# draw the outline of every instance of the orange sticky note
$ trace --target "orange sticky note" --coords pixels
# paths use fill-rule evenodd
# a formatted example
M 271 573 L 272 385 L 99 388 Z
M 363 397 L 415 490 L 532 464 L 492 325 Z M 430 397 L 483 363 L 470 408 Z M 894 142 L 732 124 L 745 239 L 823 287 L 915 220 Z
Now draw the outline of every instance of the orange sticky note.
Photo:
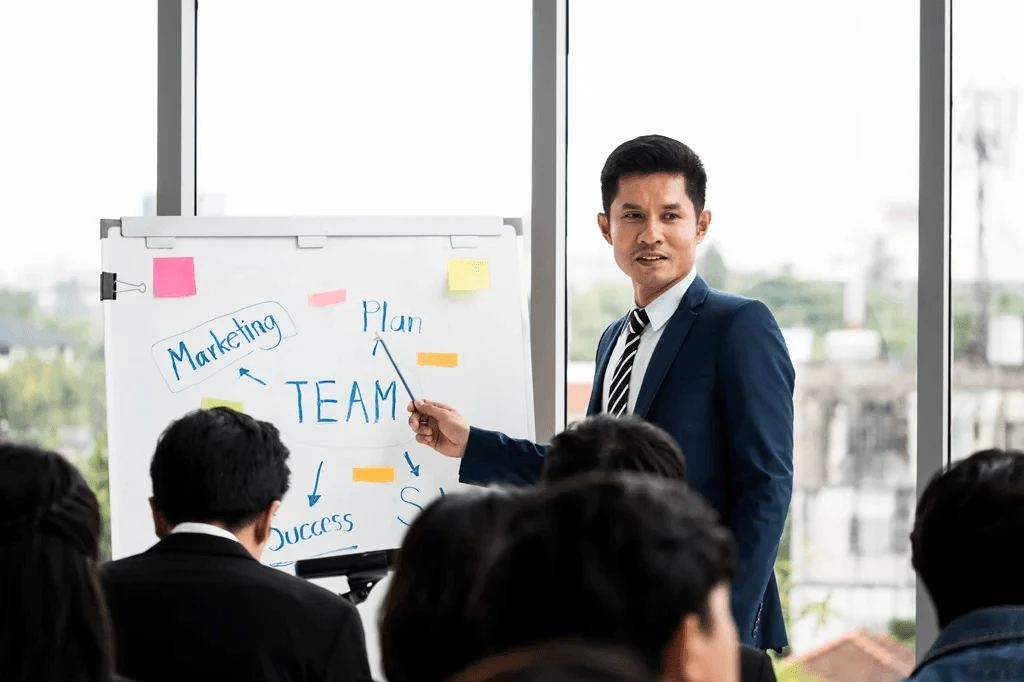
M 220 406 L 227 407 L 237 412 L 242 413 L 244 412 L 244 406 L 242 402 L 225 400 L 214 398 L 203 398 L 201 402 L 201 409 L 209 409 Z
M 155 298 L 175 298 L 190 297 L 196 295 L 196 287 L 194 261 L 192 257 L 158 257 L 153 259 L 153 294 Z
M 452 258 L 448 260 L 448 290 L 466 292 L 490 289 L 489 265 L 487 260 L 477 259 Z
M 353 467 L 352 472 L 352 482 L 387 483 L 395 481 L 395 471 L 394 467 Z
M 417 365 L 424 366 L 449 367 L 457 367 L 458 363 L 458 353 L 453 353 L 421 352 L 417 354 Z

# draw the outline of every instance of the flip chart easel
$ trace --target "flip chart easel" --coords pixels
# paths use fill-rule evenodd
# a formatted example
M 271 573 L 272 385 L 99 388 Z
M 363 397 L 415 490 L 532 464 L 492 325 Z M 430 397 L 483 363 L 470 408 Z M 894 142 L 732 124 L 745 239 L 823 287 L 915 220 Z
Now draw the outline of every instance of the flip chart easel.
M 522 223 L 494 217 L 313 217 L 305 218 L 153 217 L 101 221 L 102 271 L 113 551 L 115 558 L 143 551 L 156 541 L 149 514 L 149 463 L 157 438 L 168 423 L 191 410 L 224 405 L 276 424 L 290 450 L 291 487 L 276 518 L 264 562 L 291 572 L 297 560 L 398 548 L 408 524 L 432 498 L 458 489 L 458 460 L 446 459 L 416 443 L 407 424 L 407 392 L 373 336 L 381 333 L 413 393 L 456 405 L 472 423 L 532 438 L 532 387 L 525 298 L 521 289 L 517 236 Z

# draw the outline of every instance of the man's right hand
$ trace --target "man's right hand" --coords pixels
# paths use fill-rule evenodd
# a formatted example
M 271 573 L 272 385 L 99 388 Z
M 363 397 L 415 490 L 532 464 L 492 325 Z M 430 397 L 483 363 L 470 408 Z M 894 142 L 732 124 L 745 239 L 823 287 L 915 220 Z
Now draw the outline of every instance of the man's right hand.
M 449 457 L 460 458 L 464 456 L 470 432 L 470 425 L 454 408 L 439 402 L 421 399 L 407 405 L 410 413 L 409 425 L 416 434 L 417 442 L 427 445 L 439 453 Z

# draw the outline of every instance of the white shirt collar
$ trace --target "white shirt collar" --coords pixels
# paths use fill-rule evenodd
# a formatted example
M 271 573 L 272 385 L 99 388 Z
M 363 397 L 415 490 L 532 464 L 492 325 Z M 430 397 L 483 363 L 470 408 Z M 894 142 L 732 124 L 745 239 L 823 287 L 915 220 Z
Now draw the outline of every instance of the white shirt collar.
M 681 280 L 649 303 L 644 309 L 647 313 L 649 318 L 649 327 L 654 330 L 658 330 L 665 325 L 676 311 L 688 289 L 695 279 L 697 274 L 696 269 L 692 268 L 690 272 Z
M 238 542 L 237 537 L 229 531 L 210 524 L 194 522 L 184 522 L 175 526 L 170 532 L 171 534 L 186 533 L 194 533 L 215 536 L 232 540 Z

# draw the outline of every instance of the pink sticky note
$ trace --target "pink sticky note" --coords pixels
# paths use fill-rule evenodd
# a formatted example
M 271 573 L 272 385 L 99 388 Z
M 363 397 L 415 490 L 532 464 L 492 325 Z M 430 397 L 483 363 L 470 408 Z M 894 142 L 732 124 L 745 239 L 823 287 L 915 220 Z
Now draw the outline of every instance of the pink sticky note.
M 346 289 L 337 290 L 308 294 L 308 303 L 310 307 L 323 307 L 345 302 L 347 299 Z
M 196 288 L 194 262 L 193 257 L 162 257 L 153 259 L 153 294 L 155 298 L 177 298 L 188 297 L 196 295 Z

